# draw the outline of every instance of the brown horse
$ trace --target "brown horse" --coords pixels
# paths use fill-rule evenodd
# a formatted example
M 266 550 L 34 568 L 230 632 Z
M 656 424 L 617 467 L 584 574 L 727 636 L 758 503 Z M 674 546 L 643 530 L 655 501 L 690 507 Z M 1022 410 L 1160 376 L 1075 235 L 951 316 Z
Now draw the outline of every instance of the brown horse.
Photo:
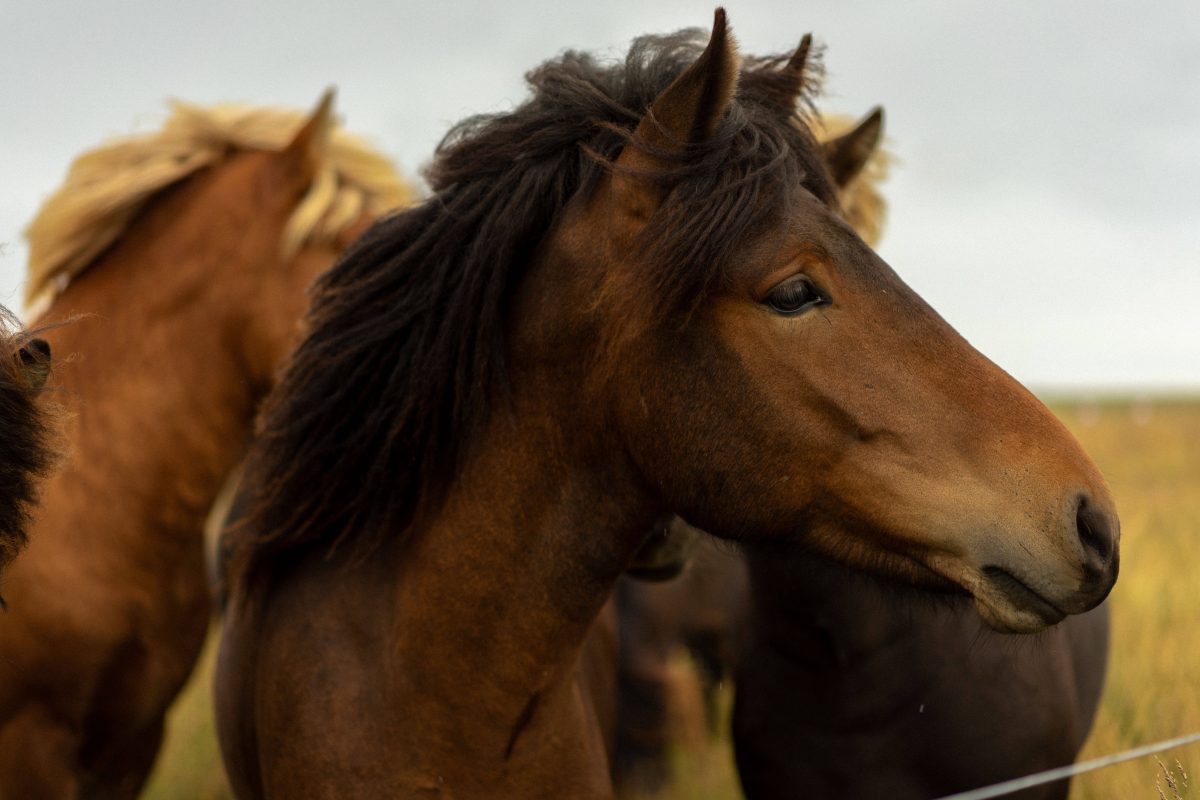
M 37 497 L 37 482 L 48 474 L 55 459 L 51 430 L 53 411 L 39 396 L 50 373 L 50 345 L 44 340 L 24 334 L 15 318 L 0 306 L 0 572 L 10 563 L 27 543 L 27 529 Z
M 962 602 L 910 602 L 884 583 L 855 576 L 813 557 L 789 556 L 786 571 L 769 559 L 754 559 L 754 616 L 749 616 L 750 588 L 745 558 L 702 544 L 681 579 L 658 584 L 623 579 L 618 586 L 621 691 L 614 757 L 614 781 L 633 795 L 650 794 L 669 780 L 669 750 L 673 744 L 668 727 L 669 661 L 682 647 L 695 661 L 707 700 L 714 700 L 716 684 L 738 672 L 735 741 L 744 787 L 749 797 L 935 797 L 1074 761 L 1093 722 L 1103 682 L 1108 640 L 1108 606 L 1069 620 L 1031 641 L 1018 643 L 980 628 L 976 612 Z M 872 181 L 848 183 L 841 200 L 847 217 L 868 243 L 880 235 L 881 198 L 868 194 Z M 1066 782 L 1021 793 L 1024 799 L 1065 797 L 1069 787 Z M 675 522 L 672 538 L 690 542 L 696 534 Z M 883 163 L 868 170 L 879 177 Z
M 604 797 L 612 791 L 598 725 L 576 679 L 581 644 L 618 578 L 659 516 L 671 510 L 717 535 L 787 549 L 805 546 L 918 584 L 961 587 L 995 627 L 1033 631 L 1099 604 L 1116 579 L 1117 521 L 1104 480 L 1065 429 L 1036 399 L 954 333 L 838 217 L 834 185 L 796 104 L 806 87 L 806 46 L 790 58 L 740 61 L 720 10 L 707 48 L 691 34 L 637 40 L 625 62 L 609 66 L 573 52 L 530 73 L 534 96 L 510 113 L 469 120 L 444 141 L 428 174 L 435 195 L 420 207 L 377 223 L 318 284 L 306 337 L 269 400 L 245 475 L 253 505 L 232 535 L 234 573 L 217 674 L 218 729 L 232 782 L 242 797 Z
M 388 164 L 334 128 L 329 97 L 312 116 L 262 108 L 177 106 L 162 131 L 109 144 L 80 158 L 31 226 L 30 293 L 47 306 L 44 322 L 82 314 L 77 322 L 47 330 L 55 351 L 72 359 L 57 375 L 58 395 L 71 413 L 66 429 L 71 458 L 46 486 L 27 552 L 12 567 L 6 588 L 10 609 L 0 624 L 0 797 L 135 797 L 151 766 L 162 734 L 164 714 L 192 668 L 211 618 L 202 542 L 202 524 L 224 478 L 245 453 L 256 403 L 272 384 L 277 366 L 297 340 L 309 284 L 377 212 L 406 198 Z

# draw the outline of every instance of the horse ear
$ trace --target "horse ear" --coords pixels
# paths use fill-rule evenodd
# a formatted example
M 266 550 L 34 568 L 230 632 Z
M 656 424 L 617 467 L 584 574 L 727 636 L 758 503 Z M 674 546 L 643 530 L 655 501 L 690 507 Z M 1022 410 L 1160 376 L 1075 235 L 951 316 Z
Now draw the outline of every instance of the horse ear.
M 736 43 L 728 29 L 724 8 L 718 8 L 715 13 L 713 29 L 707 46 L 698 59 L 672 82 L 654 101 L 614 164 L 614 190 L 619 203 L 636 218 L 645 219 L 657 209 L 668 188 L 659 177 L 684 160 L 689 146 L 710 138 L 729 110 L 736 89 L 740 62 Z
M 49 377 L 51 369 L 50 344 L 42 339 L 35 338 L 28 341 L 19 351 L 20 368 L 31 388 L 38 390 L 44 387 Z
M 321 166 L 325 161 L 325 155 L 335 123 L 333 109 L 335 90 L 331 87 L 325 91 L 316 107 L 291 140 L 278 154 L 276 162 L 289 184 L 295 184 L 299 190 L 304 190 L 311 184 Z
M 809 57 L 812 47 L 812 34 L 805 34 L 795 52 L 781 69 L 768 65 L 759 67 L 751 73 L 756 82 L 756 91 L 763 99 L 781 113 L 790 116 L 796 113 L 798 100 L 805 93 L 806 84 L 810 81 L 808 74 Z
M 846 187 L 862 170 L 882 141 L 883 123 L 883 108 L 877 106 L 850 131 L 823 144 L 825 161 L 836 186 L 840 188 Z

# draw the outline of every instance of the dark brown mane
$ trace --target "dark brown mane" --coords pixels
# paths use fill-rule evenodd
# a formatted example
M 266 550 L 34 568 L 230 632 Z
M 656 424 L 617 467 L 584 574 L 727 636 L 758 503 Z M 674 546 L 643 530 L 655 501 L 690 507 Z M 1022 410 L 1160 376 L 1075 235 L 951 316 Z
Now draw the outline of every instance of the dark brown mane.
M 49 369 L 48 358 L 40 349 L 45 343 L 34 343 L 31 336 L 21 330 L 19 323 L 6 309 L 0 306 L 0 484 L 3 488 L 3 500 L 0 504 L 0 565 L 7 563 L 24 545 L 27 539 L 26 530 L 37 495 L 37 480 L 48 473 L 55 459 L 48 412 L 37 399 L 42 383 L 30 381 L 34 370 Z
M 654 100 L 702 51 L 707 35 L 697 30 L 635 40 L 624 63 L 602 64 L 586 53 L 568 52 L 527 75 L 534 96 L 510 113 L 473 117 L 455 126 L 439 147 L 427 177 L 435 194 L 421 206 L 379 221 L 318 284 L 309 320 L 310 332 L 266 406 L 244 490 L 250 493 L 248 514 L 233 534 L 237 573 L 276 561 L 288 552 L 330 548 L 356 531 L 354 546 L 369 546 L 409 526 L 418 504 L 436 503 L 505 384 L 504 337 L 510 300 L 537 248 L 572 196 L 591 191 L 605 174 Z M 801 185 L 825 203 L 836 203 L 819 151 L 793 101 L 781 108 L 782 84 L 798 78 L 780 74 L 785 58 L 746 61 L 736 101 L 712 137 L 671 160 L 669 198 L 641 235 L 655 267 L 638 294 L 652 304 L 655 325 L 682 318 L 702 301 L 733 255 Z

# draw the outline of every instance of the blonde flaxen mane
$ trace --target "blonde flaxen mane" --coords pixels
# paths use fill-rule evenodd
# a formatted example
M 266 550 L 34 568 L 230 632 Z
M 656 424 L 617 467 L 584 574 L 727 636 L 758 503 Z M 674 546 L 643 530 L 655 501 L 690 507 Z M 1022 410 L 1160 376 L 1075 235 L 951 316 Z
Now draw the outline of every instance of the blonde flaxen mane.
M 175 183 L 241 150 L 280 150 L 288 144 L 308 117 L 295 110 L 226 104 L 206 107 L 174 100 L 169 117 L 160 131 L 115 140 L 79 156 L 73 163 L 63 184 L 43 205 L 26 230 L 30 250 L 25 296 L 27 309 L 45 305 L 119 239 L 157 193 Z M 305 246 L 328 242 L 358 220 L 363 211 L 376 215 L 413 202 L 417 196 L 388 159 L 354 136 L 335 126 L 331 133 L 323 162 L 312 185 L 288 221 L 281 244 L 285 257 Z
M 30 251 L 24 300 L 28 309 L 46 305 L 76 276 L 120 238 L 156 193 L 239 150 L 278 150 L 286 146 L 307 117 L 302 111 L 226 104 L 209 107 L 174 100 L 169 118 L 158 132 L 118 139 L 83 154 L 74 161 L 63 184 L 43 205 L 26 230 Z M 306 245 L 329 242 L 366 211 L 374 216 L 415 201 L 416 193 L 387 159 L 355 136 L 337 127 L 332 132 L 325 160 L 312 186 L 289 220 L 281 246 L 287 255 Z M 842 205 L 848 220 L 871 246 L 878 244 L 888 207 L 877 186 L 887 178 L 892 157 L 879 147 L 862 172 L 842 192 Z M 819 140 L 833 139 L 855 126 L 853 117 L 828 113 L 814 122 Z

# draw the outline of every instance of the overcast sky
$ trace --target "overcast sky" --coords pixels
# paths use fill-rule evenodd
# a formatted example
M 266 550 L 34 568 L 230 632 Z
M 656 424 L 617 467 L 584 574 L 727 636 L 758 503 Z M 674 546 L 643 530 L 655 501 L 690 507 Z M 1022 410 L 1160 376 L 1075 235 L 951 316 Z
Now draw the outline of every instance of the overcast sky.
M 1021 380 L 1038 387 L 1200 387 L 1200 2 L 1184 0 L 1151 3 L 1041 2 L 1008 3 L 923 0 L 733 2 L 726 9 L 745 53 L 788 51 L 807 30 L 827 46 L 827 108 L 858 114 L 882 102 L 891 142 L 902 162 L 886 188 L 893 210 L 880 252 L 900 274 L 974 344 Z M 451 123 L 470 113 L 509 108 L 526 96 L 521 76 L 527 69 L 567 47 L 619 53 L 636 34 L 710 25 L 713 3 L 658 0 L 455 2 L 258 0 L 229 2 L 3 0 L 0 4 L 0 244 L 0 301 L 18 307 L 26 250 L 20 232 L 76 154 L 110 136 L 151 128 L 163 118 L 164 98 L 311 106 L 325 86 L 336 85 L 341 118 L 414 174 Z

